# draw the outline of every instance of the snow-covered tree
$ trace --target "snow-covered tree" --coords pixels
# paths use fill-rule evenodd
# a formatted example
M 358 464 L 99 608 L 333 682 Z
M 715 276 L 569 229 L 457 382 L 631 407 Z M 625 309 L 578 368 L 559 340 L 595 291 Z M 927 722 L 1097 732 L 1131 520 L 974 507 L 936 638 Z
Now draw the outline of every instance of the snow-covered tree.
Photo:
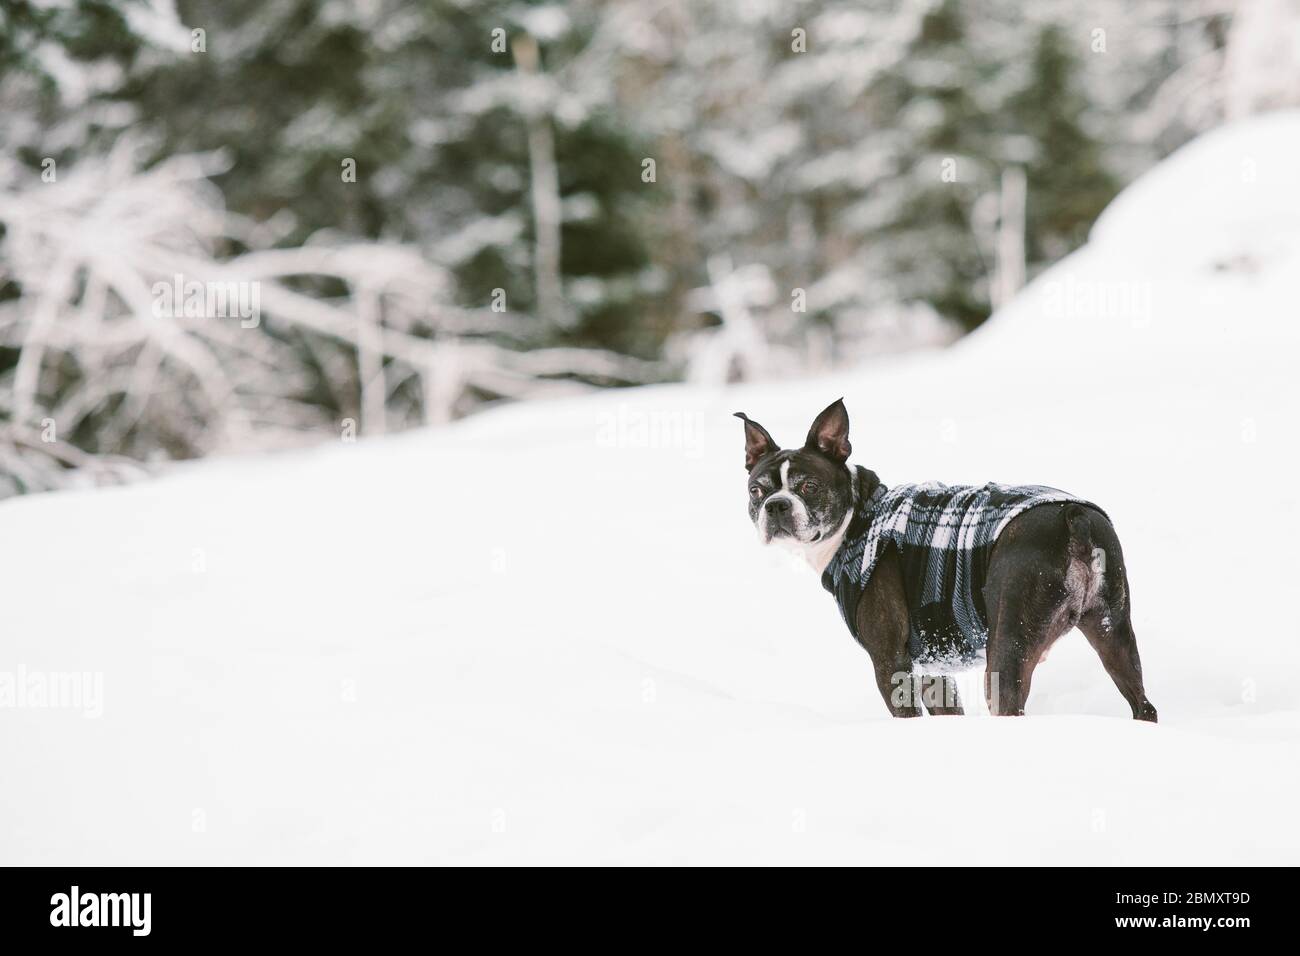
M 1161 0 L 790 0 L 784 4 L 740 0 L 453 0 L 304 3 L 299 0 L 18 0 L 0 7 L 0 441 L 14 488 L 58 484 L 70 467 L 111 474 L 135 462 L 335 433 L 345 419 L 365 433 L 454 418 L 490 401 L 676 377 L 721 382 L 824 368 L 869 354 L 945 342 L 979 323 L 1036 270 L 1074 248 L 1116 188 L 1195 132 L 1232 114 L 1291 102 L 1295 1 Z M 153 286 L 180 274 L 201 284 L 258 283 L 267 320 L 250 329 L 181 314 L 155 322 Z

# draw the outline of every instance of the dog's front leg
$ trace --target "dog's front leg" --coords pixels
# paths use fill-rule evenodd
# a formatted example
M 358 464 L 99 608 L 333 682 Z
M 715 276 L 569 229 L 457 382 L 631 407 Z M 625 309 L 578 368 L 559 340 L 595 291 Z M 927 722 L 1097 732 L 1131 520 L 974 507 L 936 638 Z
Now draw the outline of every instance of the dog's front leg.
M 873 664 L 877 685 L 892 715 L 896 717 L 922 717 L 920 676 L 913 673 L 910 659 L 904 656 L 878 660 L 873 657 Z
M 913 674 L 908 647 L 909 622 L 904 591 L 896 553 L 891 549 L 880 558 L 855 610 L 858 640 L 870 655 L 878 688 L 892 715 L 898 717 L 922 716 L 919 676 Z
M 964 715 L 956 682 L 949 676 L 925 676 L 921 678 L 922 702 L 930 715 Z

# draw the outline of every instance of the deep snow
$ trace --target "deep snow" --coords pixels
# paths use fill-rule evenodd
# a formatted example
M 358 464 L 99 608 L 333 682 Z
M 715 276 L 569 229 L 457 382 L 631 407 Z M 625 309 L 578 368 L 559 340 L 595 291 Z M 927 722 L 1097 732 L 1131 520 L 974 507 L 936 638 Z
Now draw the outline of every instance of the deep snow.
M 101 672 L 103 716 L 39 707 L 0 708 L 0 862 L 57 864 L 404 862 L 1164 863 L 1300 863 L 1300 707 L 1294 549 L 1300 535 L 1295 436 L 1300 190 L 1289 159 L 1300 153 L 1300 114 L 1285 113 L 1204 137 L 1127 190 L 1097 224 L 1092 243 L 1038 280 L 985 328 L 953 348 L 813 381 L 719 389 L 664 387 L 505 408 L 443 429 L 280 456 L 200 463 L 136 487 L 15 499 L 0 507 L 8 611 L 0 673 Z M 1137 636 L 1159 726 L 1136 723 L 1080 634 L 1067 635 L 1037 671 L 1026 718 L 888 719 L 861 652 L 813 574 L 785 551 L 759 548 L 746 517 L 739 408 L 791 445 L 825 404 L 843 394 L 852 416 L 855 457 L 890 483 L 912 480 L 1038 482 L 1065 488 L 1107 508 L 1127 550 Z

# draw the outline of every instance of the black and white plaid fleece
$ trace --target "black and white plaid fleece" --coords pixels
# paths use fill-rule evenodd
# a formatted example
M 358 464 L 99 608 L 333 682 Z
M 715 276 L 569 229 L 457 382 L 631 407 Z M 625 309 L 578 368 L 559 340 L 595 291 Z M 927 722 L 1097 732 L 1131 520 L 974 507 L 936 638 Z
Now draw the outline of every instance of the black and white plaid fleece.
M 1053 503 L 1092 504 L 1056 489 L 1040 486 L 1008 486 L 990 483 L 980 487 L 929 483 L 901 485 L 891 490 L 878 484 L 868 501 L 859 503 L 842 545 L 823 574 L 822 583 L 836 598 L 849 630 L 856 636 L 856 605 L 879 558 L 891 543 L 897 550 L 910 620 L 909 649 L 914 663 L 956 667 L 969 666 L 977 660 L 987 641 L 987 617 L 982 594 L 994 542 L 1011 520 L 1032 507 Z

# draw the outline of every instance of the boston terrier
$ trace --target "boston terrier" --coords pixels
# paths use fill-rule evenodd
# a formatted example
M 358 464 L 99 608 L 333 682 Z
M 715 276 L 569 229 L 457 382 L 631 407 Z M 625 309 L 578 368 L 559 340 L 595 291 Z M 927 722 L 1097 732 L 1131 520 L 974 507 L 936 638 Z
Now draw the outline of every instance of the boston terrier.
M 781 543 L 800 551 L 836 599 L 851 633 L 871 657 L 878 688 L 893 716 L 963 713 L 951 673 L 984 664 L 987 706 L 994 715 L 1023 715 L 1034 669 L 1057 639 L 1076 626 L 1083 632 L 1137 719 L 1156 722 L 1157 712 L 1145 695 L 1140 660 L 1130 619 L 1129 586 L 1119 541 L 1106 514 L 1094 504 L 1045 486 L 946 486 L 934 483 L 887 488 L 872 470 L 850 465 L 849 416 L 840 399 L 816 416 L 802 448 L 782 450 L 763 427 L 738 411 L 744 425 L 749 514 L 762 544 Z

